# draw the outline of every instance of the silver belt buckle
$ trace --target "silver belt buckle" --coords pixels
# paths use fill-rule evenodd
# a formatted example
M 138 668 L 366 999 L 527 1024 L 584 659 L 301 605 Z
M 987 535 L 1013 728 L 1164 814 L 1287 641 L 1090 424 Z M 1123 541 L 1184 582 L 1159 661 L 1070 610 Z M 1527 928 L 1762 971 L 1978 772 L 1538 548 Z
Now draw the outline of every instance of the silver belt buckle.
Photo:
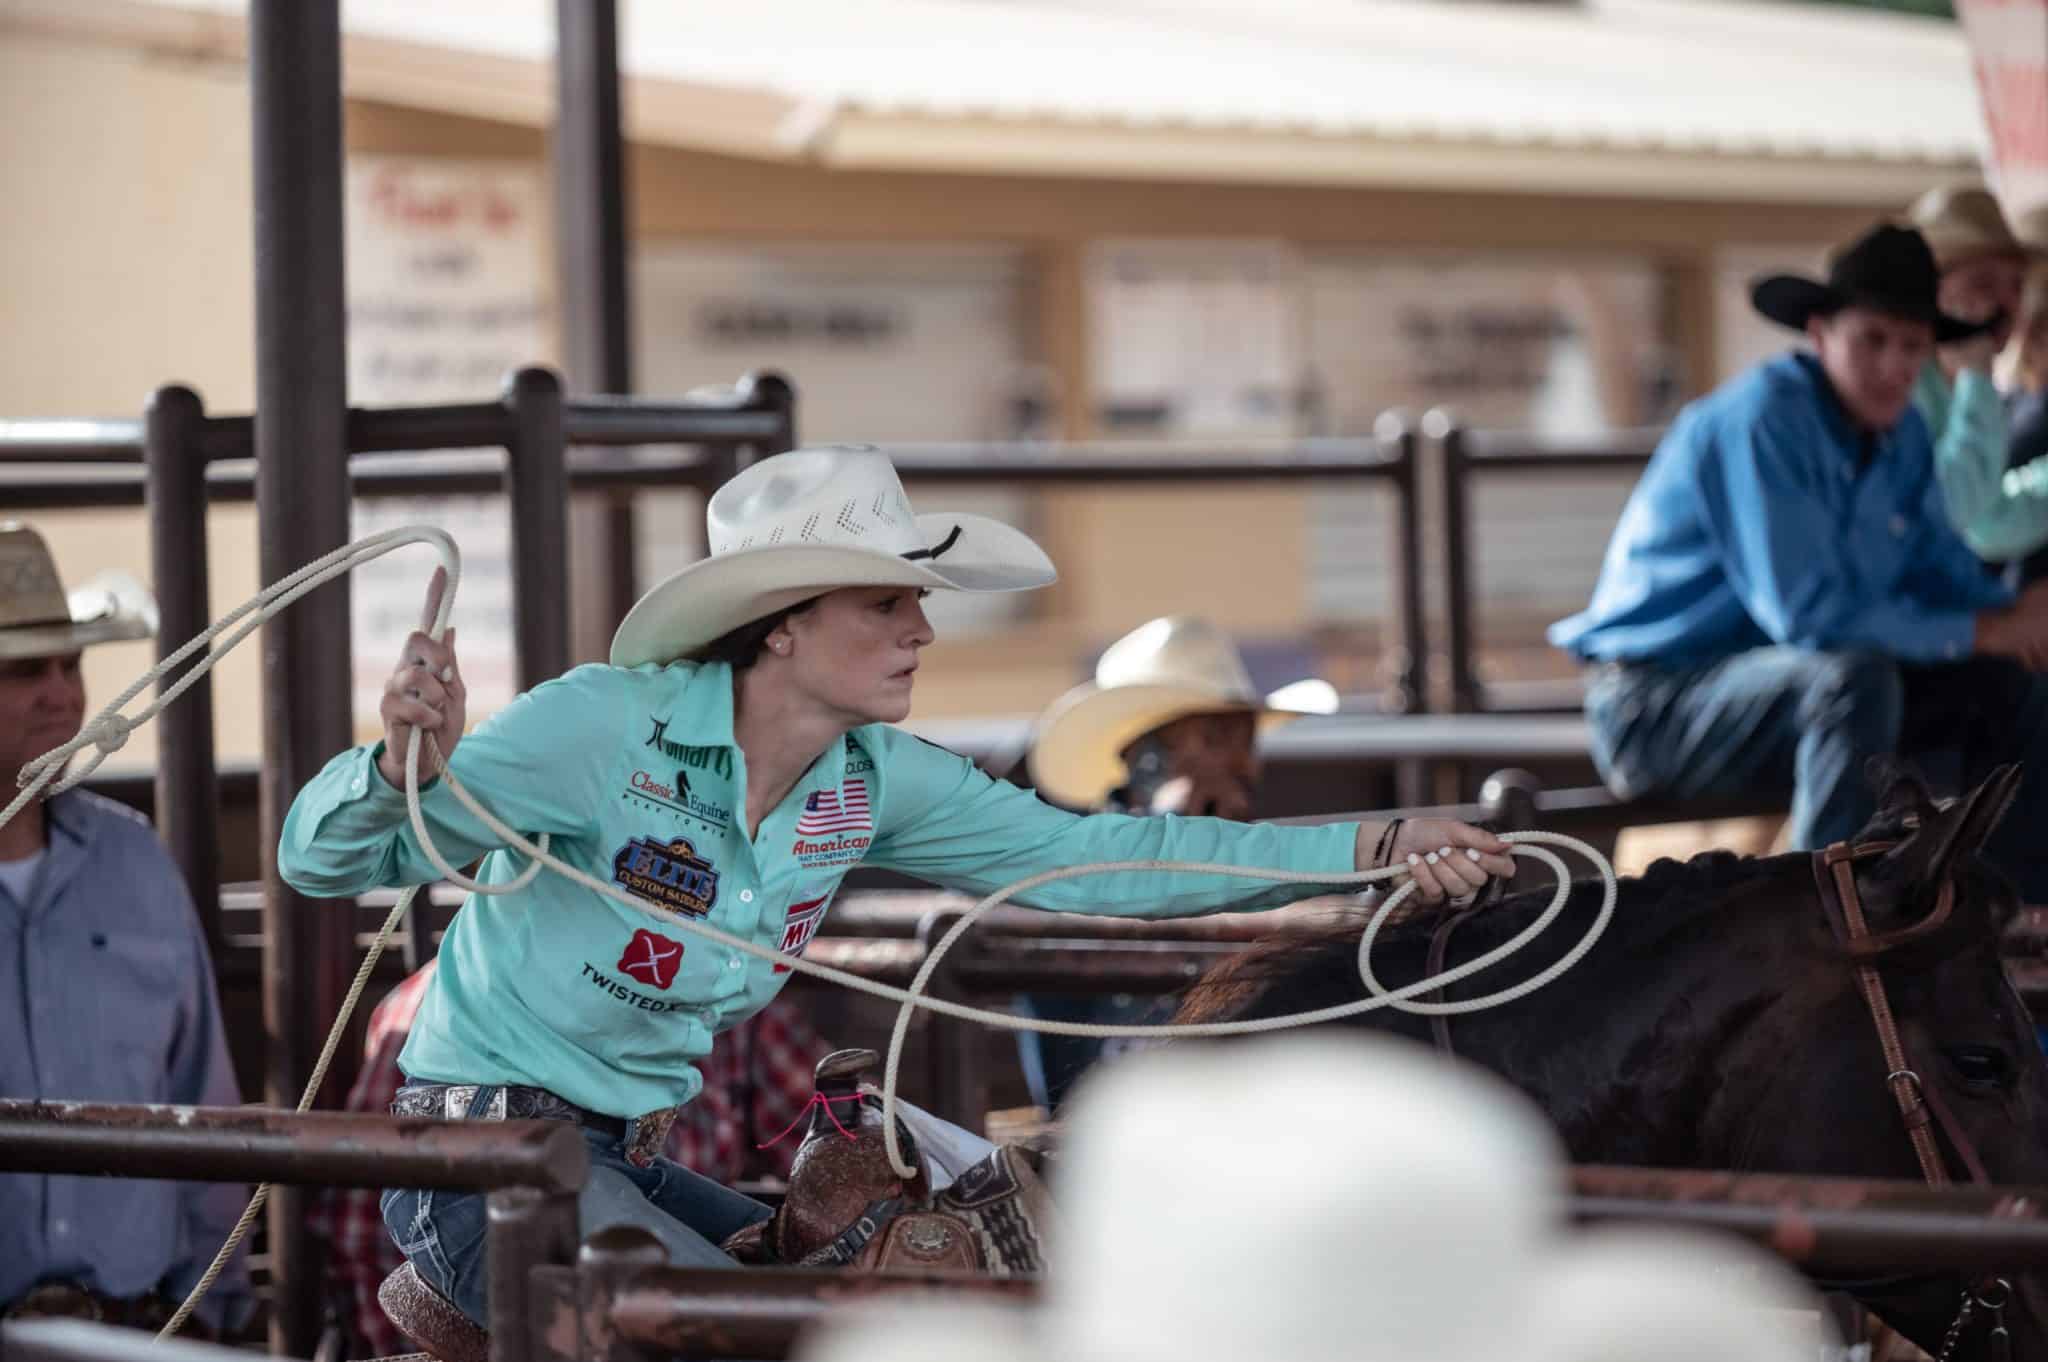
M 444 1119 L 455 1120 L 473 1119 L 501 1121 L 507 1119 L 507 1090 L 502 1086 L 498 1087 L 486 1109 L 475 1117 L 470 1117 L 469 1110 L 481 1085 L 452 1085 L 443 1090 Z

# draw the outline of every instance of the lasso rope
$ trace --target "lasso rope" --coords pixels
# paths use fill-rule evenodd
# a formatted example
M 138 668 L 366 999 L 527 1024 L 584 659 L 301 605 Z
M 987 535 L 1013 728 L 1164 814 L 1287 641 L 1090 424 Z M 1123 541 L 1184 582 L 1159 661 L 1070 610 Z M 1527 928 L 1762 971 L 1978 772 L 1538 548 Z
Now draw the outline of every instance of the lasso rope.
M 1335 888 L 1362 886 L 1409 876 L 1405 865 L 1333 875 L 1212 863 L 1142 860 L 1073 866 L 1030 876 L 983 898 L 933 947 L 908 989 L 896 988 L 732 935 L 701 921 L 680 920 L 550 854 L 548 836 L 530 840 L 495 817 L 460 783 L 435 746 L 427 744 L 439 776 L 455 798 L 509 850 L 521 852 L 532 861 L 512 880 L 497 886 L 470 880 L 440 853 L 425 822 L 419 790 L 423 734 L 413 728 L 405 756 L 407 815 L 421 849 L 442 877 L 481 896 L 507 894 L 530 883 L 543 867 L 673 929 L 680 929 L 767 962 L 900 1004 L 883 1079 L 884 1132 L 888 1156 L 899 1176 L 915 1176 L 896 1140 L 896 1081 L 913 1008 L 1002 1029 L 1094 1038 L 1245 1035 L 1316 1024 L 1388 1007 L 1415 1013 L 1450 1015 L 1480 1011 L 1519 999 L 1560 977 L 1591 949 L 1611 919 L 1619 888 L 1611 866 L 1595 848 L 1565 835 L 1536 832 L 1506 834 L 1511 853 L 1544 861 L 1558 877 L 1551 902 L 1542 914 L 1513 939 L 1465 964 L 1397 989 L 1386 989 L 1371 971 L 1369 955 L 1380 930 L 1418 886 L 1408 878 L 1378 907 L 1359 941 L 1360 976 L 1370 996 L 1354 1002 L 1281 1017 L 1181 1026 L 1106 1025 L 1025 1018 L 923 994 L 943 955 L 987 912 L 1020 894 L 1053 882 L 1106 873 L 1145 871 L 1206 874 Z M 161 712 L 255 629 L 328 580 L 409 543 L 433 544 L 447 571 L 447 583 L 428 633 L 437 640 L 444 635 L 459 581 L 459 553 L 451 537 L 438 528 L 414 525 L 368 536 L 308 565 L 261 592 L 151 669 L 85 725 L 74 739 L 22 767 L 23 792 L 0 815 L 2 826 L 41 792 L 60 793 L 86 777 L 138 727 Z M 1565 910 L 1572 885 L 1563 862 L 1540 844 L 1571 848 L 1590 860 L 1604 885 L 1601 907 L 1584 936 L 1560 959 L 1528 980 L 1480 998 L 1439 1003 L 1414 1002 L 1417 996 L 1447 986 L 1503 960 L 1533 940 Z M 308 1111 L 355 1006 L 392 931 L 421 886 L 407 888 L 378 933 L 341 1008 L 297 1110 Z M 158 1339 L 174 1335 L 218 1276 L 268 1196 L 269 1183 L 259 1187 L 233 1233 Z M 119 712 L 139 694 L 246 617 L 246 622 L 140 713 L 127 717 Z M 64 762 L 88 745 L 97 750 L 83 770 L 59 780 Z

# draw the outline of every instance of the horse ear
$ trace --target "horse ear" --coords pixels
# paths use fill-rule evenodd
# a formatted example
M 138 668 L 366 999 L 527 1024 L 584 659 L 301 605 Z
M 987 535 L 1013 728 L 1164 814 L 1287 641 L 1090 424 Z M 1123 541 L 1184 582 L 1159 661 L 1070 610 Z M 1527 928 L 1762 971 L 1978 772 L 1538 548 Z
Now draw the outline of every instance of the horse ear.
M 1891 755 L 1879 755 L 1869 759 L 1865 767 L 1865 775 L 1871 787 L 1878 795 L 1879 816 L 1895 821 L 1932 806 L 1935 800 L 1929 788 L 1911 763 Z
M 2022 770 L 2016 763 L 1998 767 L 1975 789 L 1924 819 L 1918 830 L 1892 854 L 1894 861 L 1904 869 L 1908 882 L 1931 886 L 1945 879 L 1960 861 L 1980 852 L 2008 811 L 2017 794 Z

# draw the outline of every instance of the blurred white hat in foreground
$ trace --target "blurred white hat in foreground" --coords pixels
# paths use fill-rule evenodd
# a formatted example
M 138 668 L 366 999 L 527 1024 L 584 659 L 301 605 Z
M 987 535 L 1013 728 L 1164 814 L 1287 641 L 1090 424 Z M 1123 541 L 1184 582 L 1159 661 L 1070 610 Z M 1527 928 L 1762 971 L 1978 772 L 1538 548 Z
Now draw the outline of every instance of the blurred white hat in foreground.
M 877 1303 L 819 1336 L 799 1355 L 811 1362 L 966 1360 L 977 1362 L 1489 1362 L 1507 1349 L 1534 1362 L 1604 1362 L 1653 1354 L 1663 1362 L 1813 1362 L 1821 1335 L 1817 1301 L 1778 1261 L 1742 1243 L 1646 1230 L 1571 1233 L 1565 1222 L 1563 1150 L 1534 1104 L 1491 1076 L 1387 1036 L 1328 1033 L 1140 1053 L 1100 1071 L 1075 1101 L 1053 1187 L 1064 1217 L 1040 1305 Z

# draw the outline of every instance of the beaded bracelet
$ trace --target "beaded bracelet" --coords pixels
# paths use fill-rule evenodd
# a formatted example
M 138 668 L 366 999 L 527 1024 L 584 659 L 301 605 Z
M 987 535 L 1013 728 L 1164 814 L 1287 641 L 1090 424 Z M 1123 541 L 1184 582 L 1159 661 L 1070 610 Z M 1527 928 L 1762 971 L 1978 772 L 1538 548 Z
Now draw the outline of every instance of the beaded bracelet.
M 1389 821 L 1382 833 L 1377 845 L 1372 865 L 1374 869 L 1383 868 L 1388 864 L 1393 844 L 1400 828 L 1405 820 L 1398 817 Z

